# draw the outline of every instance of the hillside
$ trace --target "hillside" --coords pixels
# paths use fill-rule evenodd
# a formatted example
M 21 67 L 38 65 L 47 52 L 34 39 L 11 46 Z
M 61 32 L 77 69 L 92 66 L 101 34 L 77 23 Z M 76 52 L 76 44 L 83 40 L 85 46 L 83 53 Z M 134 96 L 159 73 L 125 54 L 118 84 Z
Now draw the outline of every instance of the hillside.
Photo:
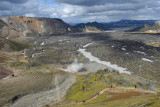
M 8 51 L 8 52 L 13 51 L 17 51 L 24 50 L 22 49 L 29 47 L 25 44 L 21 44 L 23 43 L 16 42 L 12 40 L 10 40 L 0 37 L 0 51 Z
M 0 66 L 0 80 L 3 78 L 7 77 L 9 75 L 13 74 L 12 71 L 4 67 Z
M 23 60 L 21 51 L 26 48 L 29 48 L 29 45 L 19 42 L 11 40 L 10 40 L 0 37 L 0 79 L 4 78 L 12 74 L 13 71 L 10 69 L 9 70 L 8 67 L 9 64 L 9 68 L 12 66 L 18 66 L 23 64 L 25 63 L 20 61 Z M 5 68 L 4 66 L 5 64 Z
M 131 30 L 129 31 L 133 32 L 137 32 L 150 33 L 160 33 L 160 21 L 157 21 L 151 24 L 146 24 Z
M 117 71 L 111 72 L 107 70 L 102 71 L 102 70 L 95 73 L 94 73 L 86 75 L 78 76 L 76 82 L 71 88 L 66 95 L 64 101 L 57 104 L 52 104 L 44 106 L 47 107 L 91 107 L 95 104 L 95 107 L 119 107 L 120 105 L 123 107 L 131 107 L 131 106 L 135 107 L 145 105 L 155 106 L 155 107 L 159 105 L 160 98 L 159 94 L 154 94 L 156 93 L 145 89 L 148 88 L 148 85 L 152 85 L 146 81 L 141 80 L 137 77 L 132 75 L 120 74 Z M 137 84 L 137 88 L 134 87 L 134 84 Z M 82 102 L 84 99 L 85 103 Z M 152 101 L 147 101 L 147 100 L 151 100 Z
M 4 37 L 10 37 L 27 36 L 37 36 L 46 35 L 57 34 L 61 34 L 71 32 L 74 30 L 72 26 L 64 22 L 63 20 L 55 18 L 39 18 L 35 17 L 17 16 L 13 16 L 9 17 L 4 17 L 0 18 L 0 35 Z

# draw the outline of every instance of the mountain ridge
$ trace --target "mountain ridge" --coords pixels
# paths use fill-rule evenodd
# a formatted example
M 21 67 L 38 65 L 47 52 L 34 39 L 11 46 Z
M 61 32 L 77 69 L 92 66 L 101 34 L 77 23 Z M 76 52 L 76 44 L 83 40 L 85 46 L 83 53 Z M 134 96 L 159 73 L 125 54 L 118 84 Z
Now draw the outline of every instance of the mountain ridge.
M 136 32 L 149 33 L 160 33 L 160 21 L 156 21 L 156 22 L 150 24 L 146 24 L 136 28 L 129 30 L 131 32 Z
M 7 37 L 11 37 L 24 36 L 37 36 L 46 35 L 57 34 L 61 34 L 70 32 L 74 32 L 74 28 L 70 25 L 64 22 L 63 20 L 55 18 L 34 17 L 18 16 L 11 16 L 9 17 L 1 17 L 0 20 L 0 32 L 1 36 Z
M 128 20 L 124 19 L 119 21 L 107 23 L 97 22 L 80 23 L 75 25 L 71 25 L 65 22 L 61 19 L 55 18 L 37 17 L 16 16 L 11 16 L 9 17 L 0 17 L 0 36 L 7 38 L 17 37 L 34 36 L 39 36 L 63 34 L 67 33 L 84 32 L 99 32 L 109 30 L 113 28 L 120 27 L 129 27 L 134 25 L 135 26 L 143 26 L 144 23 L 145 24 L 150 24 L 156 21 L 154 20 Z M 145 26 L 147 25 L 144 25 Z
M 118 21 L 112 22 L 107 22 L 109 23 L 103 22 L 98 22 L 94 21 L 96 22 L 81 23 L 75 25 L 75 27 L 76 27 L 84 31 L 88 31 L 86 30 L 93 31 L 102 31 L 109 30 L 113 28 L 126 27 L 137 26 L 141 26 L 145 24 L 150 24 L 156 21 L 157 20 L 135 20 L 123 19 Z

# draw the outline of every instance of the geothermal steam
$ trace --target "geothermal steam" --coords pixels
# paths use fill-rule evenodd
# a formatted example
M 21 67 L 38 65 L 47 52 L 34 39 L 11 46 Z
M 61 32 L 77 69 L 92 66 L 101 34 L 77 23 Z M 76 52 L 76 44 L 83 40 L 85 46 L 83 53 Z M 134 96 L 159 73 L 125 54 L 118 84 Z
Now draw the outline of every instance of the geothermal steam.
M 69 72 L 77 72 L 83 68 L 83 64 L 82 63 L 78 63 L 78 60 L 76 59 L 75 58 L 74 62 L 65 69 L 64 70 L 64 71 Z

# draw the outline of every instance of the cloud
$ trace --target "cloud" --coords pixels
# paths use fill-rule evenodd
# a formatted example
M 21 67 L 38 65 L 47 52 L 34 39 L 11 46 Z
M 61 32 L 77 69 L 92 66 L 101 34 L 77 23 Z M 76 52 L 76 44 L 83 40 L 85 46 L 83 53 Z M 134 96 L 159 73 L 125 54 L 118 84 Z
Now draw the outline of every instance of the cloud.
M 25 14 L 25 16 L 29 17 L 33 17 L 37 16 L 33 13 L 27 13 L 29 14 Z
M 102 5 L 109 3 L 116 4 L 131 3 L 139 3 L 140 1 L 140 0 L 56 0 L 52 0 L 53 2 L 57 1 L 56 2 L 69 4 L 74 5 L 87 6 Z M 151 0 L 145 0 L 145 2 L 145 3 L 149 1 Z M 144 2 L 143 0 L 141 0 L 142 1 Z
M 20 15 L 34 17 L 45 17 L 60 18 L 67 22 L 81 22 L 96 21 L 103 22 L 116 21 L 122 19 L 159 19 L 160 9 L 159 4 L 160 6 L 160 1 L 158 0 L 154 0 L 154 2 L 150 0 L 100 0 L 0 0 L 0 16 L 9 16 L 13 15 L 15 16 Z
M 0 0 L 0 2 L 3 1 L 12 3 L 19 4 L 27 2 L 29 0 Z

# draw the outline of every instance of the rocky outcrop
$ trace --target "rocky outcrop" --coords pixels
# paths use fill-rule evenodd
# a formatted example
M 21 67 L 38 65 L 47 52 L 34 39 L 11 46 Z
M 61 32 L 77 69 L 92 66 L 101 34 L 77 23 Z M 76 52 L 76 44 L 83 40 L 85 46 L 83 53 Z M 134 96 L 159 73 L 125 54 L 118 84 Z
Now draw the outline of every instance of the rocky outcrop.
M 27 36 L 36 36 L 45 35 L 58 34 L 62 34 L 75 31 L 74 30 L 74 28 L 70 25 L 64 22 L 63 20 L 55 18 L 41 18 L 35 17 L 17 16 L 13 16 L 9 17 L 4 17 L 0 18 L 0 35 L 4 37 L 10 37 Z
M 106 30 L 104 25 L 102 23 L 94 22 L 87 22 L 89 23 L 85 23 L 77 24 L 75 27 L 82 30 L 84 32 L 98 32 Z
M 148 33 L 160 33 L 160 21 L 157 21 L 151 24 L 146 24 L 144 25 L 131 30 L 129 31 L 133 32 L 137 32 Z

